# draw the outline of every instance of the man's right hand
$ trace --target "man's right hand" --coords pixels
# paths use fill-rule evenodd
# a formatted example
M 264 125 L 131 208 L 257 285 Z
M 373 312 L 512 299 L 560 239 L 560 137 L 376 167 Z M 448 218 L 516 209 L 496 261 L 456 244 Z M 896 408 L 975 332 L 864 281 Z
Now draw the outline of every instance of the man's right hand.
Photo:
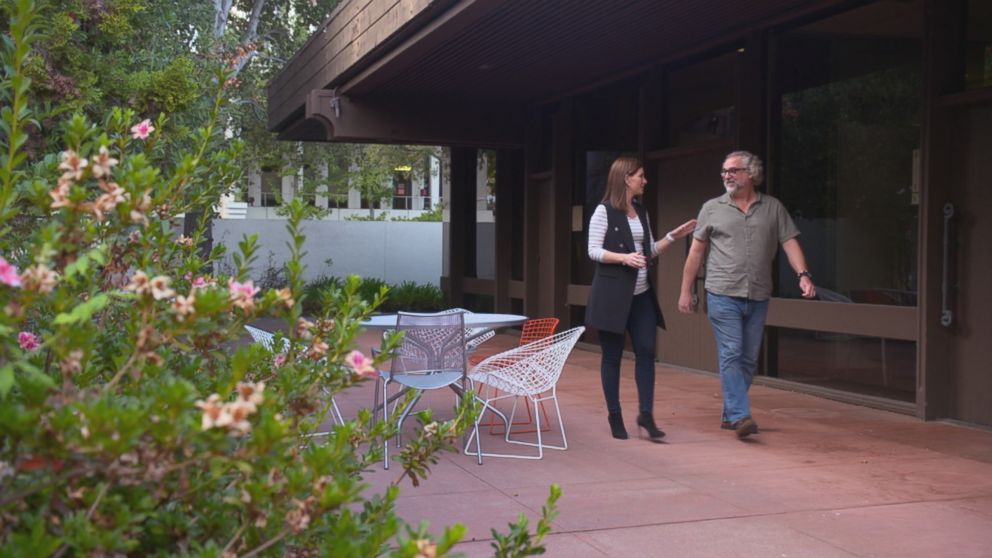
M 692 293 L 684 292 L 680 294 L 678 308 L 681 313 L 689 314 L 694 312 L 695 310 L 692 300 Z

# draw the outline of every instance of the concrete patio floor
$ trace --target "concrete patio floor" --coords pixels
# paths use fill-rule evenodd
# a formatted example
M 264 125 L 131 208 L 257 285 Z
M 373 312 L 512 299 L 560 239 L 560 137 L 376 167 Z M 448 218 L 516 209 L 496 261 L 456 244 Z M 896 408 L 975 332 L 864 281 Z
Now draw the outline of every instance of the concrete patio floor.
M 456 521 L 467 525 L 466 541 L 455 548 L 469 557 L 492 555 L 490 528 L 502 530 L 522 512 L 535 524 L 551 483 L 559 483 L 563 491 L 552 533 L 546 539 L 547 557 L 652 556 L 705 557 L 881 557 L 992 557 L 992 432 L 942 423 L 924 423 L 913 418 L 762 386 L 752 387 L 753 414 L 762 432 L 743 441 L 719 427 L 720 397 L 717 377 L 658 366 L 655 417 L 667 434 L 664 445 L 637 438 L 633 361 L 624 359 L 621 393 L 630 440 L 616 440 L 610 436 L 598 375 L 599 353 L 578 347 L 572 352 L 558 387 L 569 447 L 567 451 L 546 451 L 543 461 L 489 458 L 480 467 L 473 456 L 446 452 L 426 482 L 415 488 L 404 480 L 396 508 L 408 522 L 428 521 L 434 534 Z M 359 386 L 338 397 L 346 418 L 371 402 L 371 386 Z M 387 471 L 375 468 L 366 479 L 377 493 L 401 474 L 396 465 Z M 440 418 L 451 418 L 452 396 L 446 392 L 433 395 L 429 403 Z M 482 435 L 486 451 L 507 451 L 501 436 Z M 500 335 L 486 344 L 490 351 L 517 343 L 513 335 Z M 379 337 L 367 333 L 361 340 L 365 350 Z M 560 438 L 554 430 L 546 435 L 552 443 Z

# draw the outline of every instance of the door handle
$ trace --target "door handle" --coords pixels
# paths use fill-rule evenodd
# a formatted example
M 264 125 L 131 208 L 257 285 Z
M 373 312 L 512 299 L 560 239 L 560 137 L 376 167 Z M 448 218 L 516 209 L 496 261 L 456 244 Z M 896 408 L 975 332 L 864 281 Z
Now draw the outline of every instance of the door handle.
M 941 312 L 940 321 L 942 326 L 947 327 L 952 326 L 954 319 L 954 314 L 951 308 L 951 252 L 953 239 L 951 238 L 952 232 L 952 223 L 955 213 L 955 209 L 953 203 L 947 202 L 943 208 L 943 244 L 942 267 L 941 302 Z

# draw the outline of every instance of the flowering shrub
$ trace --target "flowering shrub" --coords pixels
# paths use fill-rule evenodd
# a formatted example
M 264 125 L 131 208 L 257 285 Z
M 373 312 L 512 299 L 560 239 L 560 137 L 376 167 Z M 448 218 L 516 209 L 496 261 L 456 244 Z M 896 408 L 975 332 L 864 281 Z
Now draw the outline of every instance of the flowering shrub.
M 302 204 L 290 205 L 288 227 L 293 240 L 286 289 L 261 291 L 246 277 L 255 258 L 253 237 L 242 240 L 231 277 L 213 277 L 211 267 L 223 255 L 218 248 L 205 255 L 199 251 L 209 207 L 236 177 L 237 142 L 226 141 L 217 124 L 222 115 L 223 89 L 220 85 L 209 119 L 191 137 L 169 138 L 169 119 L 146 120 L 125 109 L 112 109 L 100 126 L 76 115 L 61 130 L 63 151 L 29 161 L 23 150 L 31 117 L 23 68 L 37 31 L 32 1 L 7 2 L 11 12 L 3 47 L 0 122 L 0 427 L 0 555 L 196 555 L 443 556 L 465 531 L 456 526 L 435 539 L 421 527 L 410 527 L 394 514 L 395 484 L 382 495 L 367 497 L 361 474 L 380 460 L 383 438 L 392 434 L 384 424 L 370 424 L 367 410 L 325 438 L 308 437 L 328 413 L 331 395 L 372 375 L 379 363 L 352 349 L 360 321 L 382 302 L 384 290 L 369 303 L 357 297 L 358 278 L 322 292 L 319 315 L 302 317 Z M 398 457 L 404 477 L 416 484 L 472 420 L 473 411 L 467 403 L 457 408 L 454 420 L 438 423 L 426 412 L 419 417 L 425 426 Z M 237 343 L 246 322 L 263 315 L 278 316 L 291 325 L 284 352 Z M 537 553 L 524 524 L 494 546 L 501 555 Z M 205 215 L 192 237 L 176 236 L 177 223 L 196 214 Z M 537 539 L 545 533 L 553 508 L 541 519 Z M 393 340 L 382 343 L 384 355 L 394 348 Z

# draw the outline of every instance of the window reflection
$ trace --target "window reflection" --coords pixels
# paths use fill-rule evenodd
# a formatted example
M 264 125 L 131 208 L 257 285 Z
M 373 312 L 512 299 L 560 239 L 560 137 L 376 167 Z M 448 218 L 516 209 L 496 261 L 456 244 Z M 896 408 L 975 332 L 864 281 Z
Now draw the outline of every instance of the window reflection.
M 584 187 L 582 193 L 585 199 L 579 200 L 573 200 L 573 203 L 582 203 L 582 217 L 581 230 L 572 232 L 571 282 L 586 285 L 591 284 L 596 264 L 588 256 L 588 224 L 593 213 L 602 200 L 606 187 L 607 179 L 610 167 L 616 158 L 624 154 L 620 150 L 604 150 L 602 151 L 586 151 L 583 172 L 581 176 Z M 573 192 L 573 198 L 577 193 Z
M 986 0 L 970 0 L 967 5 L 968 15 L 967 22 L 966 71 L 965 81 L 967 89 L 972 89 L 992 86 L 992 4 Z
M 918 168 L 921 98 L 920 51 L 920 2 L 903 3 L 877 3 L 780 35 L 776 47 L 777 73 L 780 77 L 777 111 L 777 145 L 774 192 L 789 209 L 802 233 L 801 241 L 817 284 L 845 301 L 880 304 L 915 305 L 917 285 Z M 800 292 L 793 271 L 784 256 L 779 258 L 779 296 L 798 299 Z
M 850 392 L 911 402 L 915 400 L 916 356 L 916 342 L 785 328 L 769 328 L 778 346 L 769 360 L 769 375 L 797 382 Z
M 476 218 L 476 277 L 483 279 L 495 279 L 495 213 L 496 201 L 495 192 L 496 170 L 496 150 L 480 150 L 477 155 L 476 194 L 475 198 Z
M 738 52 L 734 51 L 673 70 L 668 79 L 668 117 L 670 142 L 672 146 L 684 146 L 713 140 L 733 138 L 736 132 L 735 96 L 734 79 L 736 74 Z

